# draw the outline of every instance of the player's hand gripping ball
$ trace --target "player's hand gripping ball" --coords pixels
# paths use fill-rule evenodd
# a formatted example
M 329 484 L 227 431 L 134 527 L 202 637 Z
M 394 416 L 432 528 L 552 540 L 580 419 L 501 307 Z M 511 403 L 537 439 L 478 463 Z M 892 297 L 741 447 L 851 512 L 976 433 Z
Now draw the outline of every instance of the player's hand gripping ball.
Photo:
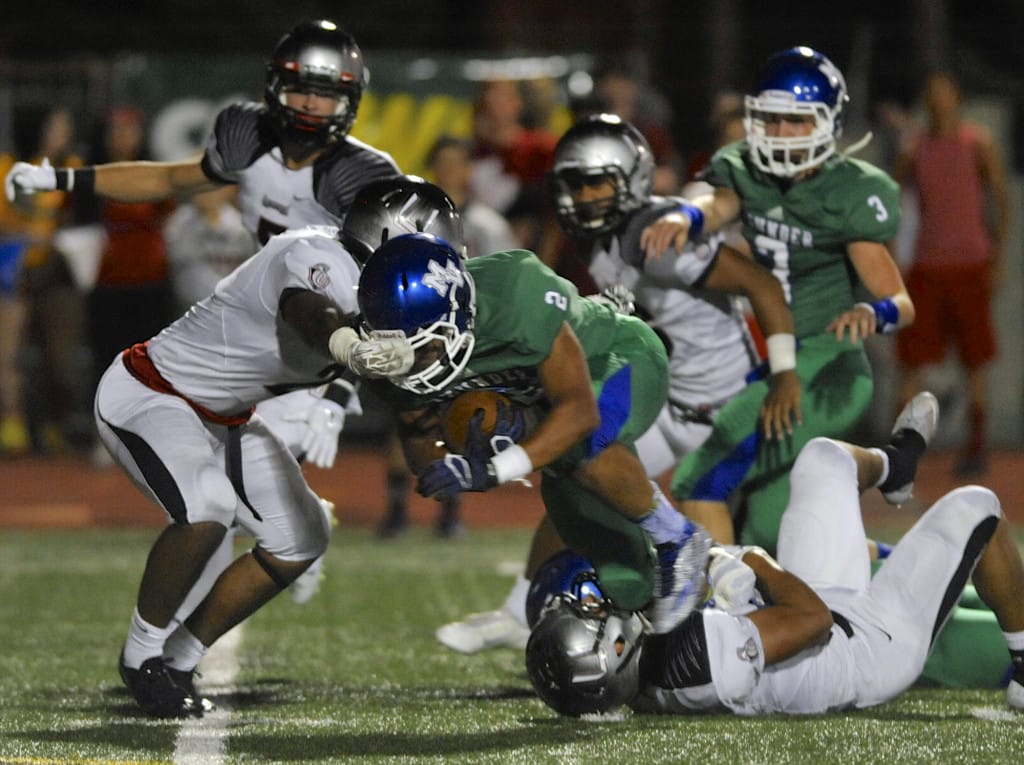
M 493 452 L 498 452 L 512 443 L 517 442 L 525 435 L 525 423 L 522 409 L 513 404 L 509 398 L 500 392 L 491 390 L 465 392 L 451 401 L 442 412 L 442 432 L 447 448 L 452 452 L 464 455 L 470 430 L 470 422 L 478 416 L 478 435 L 490 439 Z

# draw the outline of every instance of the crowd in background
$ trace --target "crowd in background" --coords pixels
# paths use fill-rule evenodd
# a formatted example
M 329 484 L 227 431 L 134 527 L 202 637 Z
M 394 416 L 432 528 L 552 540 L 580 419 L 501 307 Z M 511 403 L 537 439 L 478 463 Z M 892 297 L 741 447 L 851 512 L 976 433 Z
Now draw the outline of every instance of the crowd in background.
M 56 191 L 19 198 L 15 205 L 0 198 L 0 455 L 81 453 L 104 465 L 106 456 L 95 444 L 90 407 L 98 373 L 120 349 L 147 338 L 212 289 L 217 280 L 257 249 L 238 218 L 231 188 L 174 202 L 125 204 L 86 195 Z M 716 147 L 743 138 L 742 95 L 724 91 L 714 100 L 706 127 L 713 140 L 708 146 L 679 147 L 672 140 L 673 115 L 664 98 L 623 66 L 608 66 L 594 72 L 590 90 L 567 97 L 554 81 L 489 80 L 477 86 L 471 135 L 441 135 L 421 162 L 429 178 L 446 190 L 463 212 L 470 256 L 515 245 L 533 250 L 587 293 L 595 290 L 585 263 L 555 222 L 543 183 L 559 133 L 551 129 L 553 108 L 566 107 L 572 120 L 596 112 L 614 112 L 636 124 L 652 146 L 657 164 L 655 194 L 675 194 L 692 184 Z M 94 130 L 60 107 L 45 114 L 18 115 L 17 143 L 0 156 L 0 171 L 20 159 L 69 166 L 146 158 L 147 115 L 130 105 L 110 107 Z M 884 169 L 894 171 L 901 146 L 908 145 L 918 127 L 908 108 L 888 104 L 878 110 L 876 152 Z M 998 353 L 995 344 L 967 360 L 973 418 L 964 470 L 984 470 L 983 378 L 980 371 Z M 998 249 L 1006 246 L 1006 179 L 997 156 L 979 170 L 980 193 L 991 195 L 996 210 L 994 236 Z M 372 404 L 362 425 L 353 421 L 348 445 L 376 432 Z M 918 360 L 901 354 L 918 381 Z M 886 350 L 880 362 L 895 365 L 896 355 Z M 901 262 L 908 265 L 914 258 L 898 251 Z M 913 177 L 905 170 L 902 182 L 912 185 Z

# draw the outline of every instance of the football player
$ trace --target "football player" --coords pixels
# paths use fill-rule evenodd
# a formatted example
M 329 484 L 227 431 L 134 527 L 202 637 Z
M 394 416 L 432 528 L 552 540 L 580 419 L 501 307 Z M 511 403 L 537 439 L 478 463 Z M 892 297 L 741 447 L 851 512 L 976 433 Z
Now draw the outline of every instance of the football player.
M 558 595 L 546 605 L 528 642 L 526 664 L 531 681 L 541 698 L 560 713 L 570 715 L 605 712 L 626 704 L 639 712 L 680 713 L 726 710 L 742 715 L 823 713 L 884 703 L 906 690 L 917 679 L 933 644 L 971 574 L 981 597 L 996 611 L 1014 670 L 1005 696 L 1010 707 L 1024 711 L 1024 567 L 995 494 L 977 485 L 951 491 L 934 504 L 899 542 L 872 579 L 858 495 L 894 473 L 912 483 L 916 462 L 935 430 L 938 408 L 933 395 L 924 392 L 911 401 L 898 418 L 894 431 L 903 437 L 882 449 L 867 449 L 825 438 L 814 438 L 801 452 L 792 471 L 790 499 L 780 527 L 778 564 L 756 546 L 738 549 L 742 562 L 749 566 L 765 602 L 727 611 L 716 607 L 700 610 L 669 634 L 651 634 L 642 615 L 621 611 L 597 581 Z
M 655 479 L 707 439 L 715 413 L 745 386 L 757 359 L 741 312 L 734 307 L 735 294 L 749 298 L 773 349 L 768 393 L 761 412 L 768 436 L 784 436 L 800 421 L 800 386 L 791 364 L 794 357 L 792 322 L 780 284 L 770 274 L 724 244 L 720 234 L 690 244 L 680 253 L 670 252 L 660 259 L 646 261 L 638 239 L 647 225 L 687 202 L 679 197 L 653 197 L 654 158 L 650 146 L 635 127 L 614 115 L 600 114 L 581 120 L 560 138 L 548 184 L 561 228 L 587 246 L 590 272 L 598 286 L 607 290 L 617 285 L 629 291 L 637 314 L 658 332 L 668 350 L 670 375 L 668 399 L 654 423 L 634 444 L 647 475 Z M 491 647 L 524 645 L 527 634 L 523 605 L 533 571 L 558 543 L 546 521 L 539 526 L 529 561 L 501 609 L 473 614 L 437 629 L 436 638 L 445 645 L 468 654 Z
M 640 243 L 650 260 L 739 218 L 748 252 L 780 281 L 792 311 L 797 339 L 796 370 L 803 387 L 803 423 L 783 438 L 767 438 L 756 426 L 768 385 L 755 381 L 719 411 L 710 438 L 683 459 L 672 478 L 672 494 L 684 502 L 684 510 L 716 529 L 732 530 L 724 499 L 740 480 L 745 480 L 747 516 L 742 539 L 773 551 L 788 493 L 788 471 L 803 445 L 816 436 L 841 437 L 862 418 L 871 400 L 874 382 L 862 340 L 873 332 L 890 333 L 913 322 L 915 309 L 886 243 L 896 235 L 899 219 L 898 185 L 882 170 L 838 151 L 848 97 L 843 74 L 827 57 L 807 47 L 796 47 L 770 57 L 753 94 L 746 97 L 746 140 L 725 146 L 713 156 L 705 178 L 715 189 L 657 220 L 641 234 Z M 719 541 L 732 541 L 719 533 Z
M 418 492 L 437 499 L 467 491 L 484 491 L 544 468 L 541 492 L 549 517 L 562 539 L 594 561 L 607 587 L 636 608 L 648 607 L 657 630 L 671 629 L 696 604 L 698 574 L 706 560 L 708 533 L 679 514 L 647 476 L 630 445 L 652 424 L 665 400 L 668 386 L 667 358 L 659 337 L 643 321 L 617 313 L 608 305 L 579 296 L 573 284 L 551 272 L 531 251 L 515 250 L 464 260 L 443 240 L 424 234 L 408 234 L 389 240 L 370 256 L 359 279 L 359 304 L 366 327 L 378 331 L 400 331 L 408 336 L 417 358 L 409 372 L 376 384 L 398 412 L 399 431 L 409 466 L 418 477 Z M 514 420 L 488 439 L 472 427 L 465 454 L 449 454 L 440 447 L 439 405 L 462 392 L 482 388 L 498 389 L 516 403 L 546 406 L 546 414 L 531 434 L 516 433 Z M 508 447 L 494 454 L 494 443 Z

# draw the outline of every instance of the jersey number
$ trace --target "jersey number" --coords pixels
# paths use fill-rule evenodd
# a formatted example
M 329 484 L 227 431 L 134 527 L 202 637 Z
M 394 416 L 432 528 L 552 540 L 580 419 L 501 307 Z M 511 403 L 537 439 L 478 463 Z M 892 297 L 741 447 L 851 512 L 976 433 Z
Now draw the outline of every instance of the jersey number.
M 872 195 L 867 200 L 868 205 L 875 210 L 875 219 L 880 222 L 886 222 L 889 218 L 889 214 L 881 199 L 876 195 Z
M 792 294 L 790 282 L 790 252 L 786 243 L 763 235 L 757 235 L 753 243 L 756 250 L 756 259 L 770 269 L 772 273 L 780 283 L 783 289 L 785 298 L 788 304 L 792 302 Z
M 554 291 L 549 291 L 545 293 L 545 302 L 556 306 L 563 311 L 567 310 L 568 304 L 567 298 L 563 295 Z

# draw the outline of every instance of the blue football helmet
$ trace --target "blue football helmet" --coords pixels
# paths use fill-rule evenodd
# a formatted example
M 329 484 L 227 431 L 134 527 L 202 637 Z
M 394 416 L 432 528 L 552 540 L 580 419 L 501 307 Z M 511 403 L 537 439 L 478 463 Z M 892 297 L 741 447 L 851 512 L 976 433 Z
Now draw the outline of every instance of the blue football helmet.
M 563 593 L 571 594 L 581 601 L 589 598 L 604 601 L 605 597 L 592 563 L 572 550 L 567 549 L 557 553 L 546 560 L 538 569 L 531 579 L 526 601 L 526 612 L 527 624 L 532 628 L 537 623 L 544 607 L 556 596 Z
M 761 170 L 774 176 L 789 178 L 820 165 L 836 152 L 838 139 L 842 133 L 844 111 L 849 99 L 843 74 L 828 58 L 811 48 L 800 46 L 777 53 L 769 59 L 755 89 L 755 95 L 746 96 L 744 123 L 752 161 Z M 765 125 L 787 116 L 814 117 L 814 127 L 809 135 L 797 137 L 768 136 Z
M 441 391 L 457 378 L 469 361 L 475 342 L 472 330 L 475 314 L 475 286 L 460 256 L 447 241 L 423 232 L 406 234 L 389 239 L 369 257 L 361 274 L 358 289 L 358 302 L 365 326 L 370 330 L 401 330 L 409 339 L 417 358 L 410 372 L 391 381 L 398 386 L 418 394 L 429 394 Z
M 280 139 L 295 147 L 311 153 L 345 137 L 353 125 L 363 91 L 368 83 L 369 73 L 355 39 L 328 19 L 300 22 L 281 38 L 265 67 L 264 99 Z M 291 91 L 312 92 L 339 100 L 334 114 L 326 117 L 309 115 L 288 107 L 284 96 Z

